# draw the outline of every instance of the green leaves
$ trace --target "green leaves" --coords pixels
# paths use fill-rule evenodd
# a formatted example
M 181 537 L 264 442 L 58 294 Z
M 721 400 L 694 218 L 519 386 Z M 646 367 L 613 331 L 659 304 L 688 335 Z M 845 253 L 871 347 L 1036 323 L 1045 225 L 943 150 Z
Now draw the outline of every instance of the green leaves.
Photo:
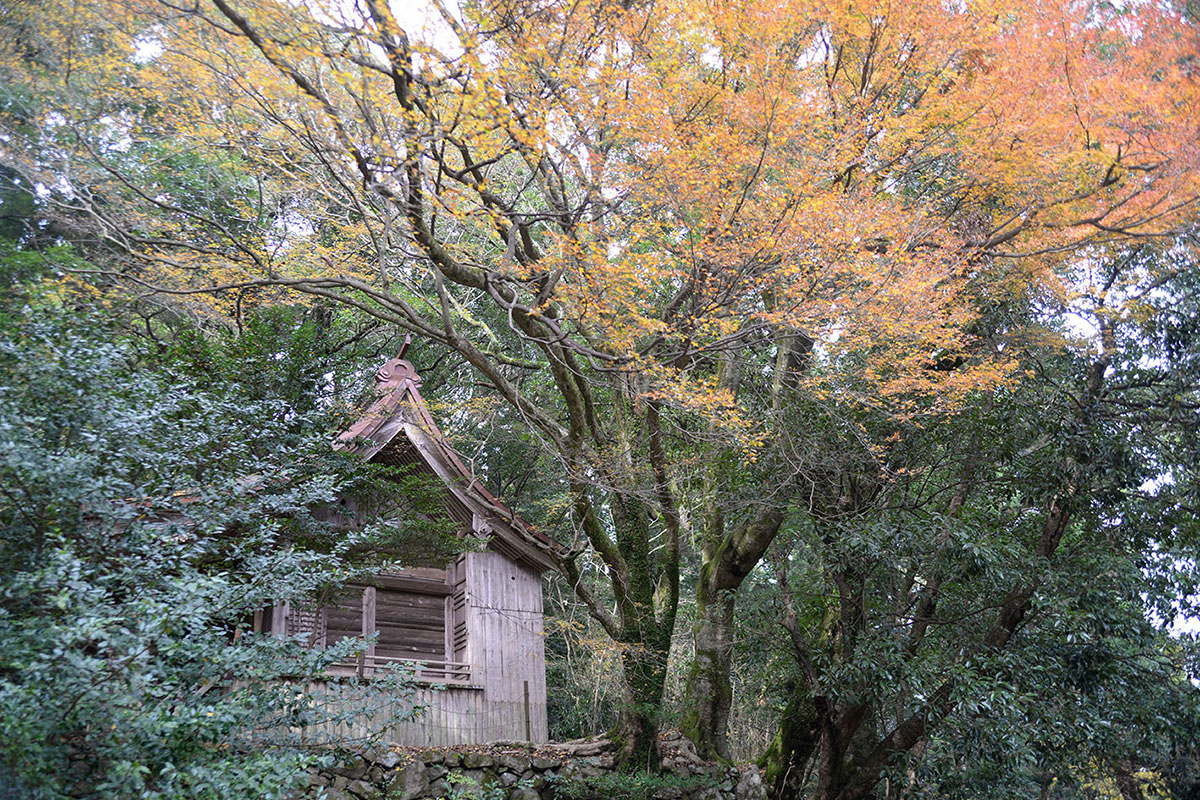
M 305 687 L 336 661 L 351 658 L 363 642 L 348 639 L 326 650 L 249 631 L 253 613 L 278 602 L 299 602 L 368 568 L 394 536 L 386 526 L 366 525 L 350 543 L 312 511 L 335 501 L 345 486 L 364 482 L 356 463 L 332 452 L 328 435 L 336 422 L 312 402 L 300 408 L 281 397 L 270 364 L 292 362 L 254 351 L 254 344 L 279 337 L 252 338 L 232 348 L 206 344 L 221 368 L 189 376 L 175 360 L 155 361 L 108 320 L 37 297 L 39 290 L 26 283 L 24 313 L 0 308 L 0 576 L 0 757 L 5 781 L 21 798 L 204 798 L 283 797 L 301 781 L 314 756 L 297 738 L 363 704 L 361 696 L 382 691 L 402 699 L 407 690 L 402 676 L 370 684 L 334 684 L 319 696 Z

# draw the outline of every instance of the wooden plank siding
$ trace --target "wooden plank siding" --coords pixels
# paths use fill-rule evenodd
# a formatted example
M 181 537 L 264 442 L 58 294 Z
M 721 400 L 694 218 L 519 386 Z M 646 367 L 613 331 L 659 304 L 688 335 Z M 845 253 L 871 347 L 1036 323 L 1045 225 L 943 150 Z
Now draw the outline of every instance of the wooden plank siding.
M 435 661 L 446 660 L 446 595 L 421 594 L 380 587 L 376 591 L 376 605 L 375 626 L 377 631 L 376 654 L 385 657 Z
M 381 731 L 387 740 L 398 744 L 434 746 L 483 743 L 500 739 L 543 741 L 548 739 L 542 595 L 540 573 L 493 550 L 465 552 L 437 583 L 432 575 L 379 575 L 378 586 L 363 587 L 319 614 L 285 607 L 282 628 L 292 633 L 317 631 L 329 643 L 379 630 L 377 644 L 355 664 L 336 668 L 335 674 L 371 676 L 374 667 L 402 659 L 425 671 L 414 698 L 391 698 L 383 694 L 359 701 L 354 722 L 304 732 L 315 741 L 335 734 L 358 738 Z M 406 712 L 414 703 L 424 709 L 415 720 L 380 728 L 391 707 Z M 462 662 L 467 668 L 460 674 L 446 662 Z M 315 685 L 318 692 L 329 686 L 330 682 Z
M 539 574 L 493 550 L 466 553 L 467 568 L 469 575 L 467 594 L 468 638 L 468 661 L 472 666 L 473 680 L 482 684 L 489 716 L 486 725 L 489 730 L 504 732 L 492 738 L 525 739 L 527 726 L 533 741 L 542 742 L 548 739 L 546 697 L 543 613 L 541 583 Z M 528 721 L 526 711 L 526 683 L 529 691 Z
M 312 726 L 297 732 L 306 741 L 314 743 L 363 739 L 378 734 L 387 742 L 408 746 L 445 746 L 480 743 L 506 738 L 506 728 L 495 727 L 480 688 L 438 687 L 426 685 L 417 687 L 413 695 L 397 699 L 382 693 L 346 700 L 340 698 L 322 700 L 321 704 L 328 710 L 353 712 L 347 723 Z M 383 724 L 393 709 L 407 715 L 415 707 L 420 707 L 424 710 L 411 720 L 389 725 Z M 331 688 L 336 698 L 337 688 L 319 681 L 309 687 L 318 697 Z

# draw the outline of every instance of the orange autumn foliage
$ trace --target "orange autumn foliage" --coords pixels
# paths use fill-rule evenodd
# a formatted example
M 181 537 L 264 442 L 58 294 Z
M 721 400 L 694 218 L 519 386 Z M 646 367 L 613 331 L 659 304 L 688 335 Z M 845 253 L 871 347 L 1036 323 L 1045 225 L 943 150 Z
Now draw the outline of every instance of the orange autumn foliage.
M 1087 247 L 1168 231 L 1193 212 L 1197 189 L 1196 29 L 1160 5 L 1115 12 L 1073 2 L 823 2 L 487 3 L 432 10 L 426 30 L 409 30 L 380 4 L 202 4 L 179 12 L 167 1 L 95 2 L 43 11 L 37 25 L 45 39 L 71 42 L 72 28 L 104 30 L 106 48 L 59 51 L 56 67 L 33 77 L 76 103 L 71 121 L 92 137 L 158 138 L 169 151 L 205 153 L 214 165 L 253 175 L 277 205 L 274 228 L 233 235 L 211 219 L 190 218 L 115 170 L 89 175 L 92 190 L 123 196 L 134 219 L 113 217 L 108 232 L 147 266 L 137 277 L 170 288 L 277 280 L 338 290 L 404 284 L 427 296 L 428 268 L 404 242 L 413 181 L 421 182 L 422 214 L 449 234 L 438 245 L 465 267 L 465 284 L 511 286 L 510 302 L 535 317 L 546 311 L 574 329 L 563 341 L 600 366 L 643 373 L 640 391 L 683 407 L 718 409 L 733 428 L 751 428 L 696 362 L 790 330 L 814 338 L 832 363 L 844 352 L 871 353 L 861 377 L 877 386 L 863 400 L 936 395 L 944 401 L 1003 378 L 1005 364 L 981 353 L 953 375 L 928 370 L 932 354 L 967 353 L 970 283 L 989 279 L 994 263 L 1016 264 L 1023 280 L 1048 282 Z M 434 328 L 445 309 L 417 298 L 401 313 Z M 4 54 L 10 77 L 31 72 L 18 46 Z M 407 58 L 412 87 L 399 89 L 395 69 Z M 262 221 L 270 212 L 247 204 L 235 212 Z M 190 236 L 204 247 L 180 248 Z
M 621 726 L 626 758 L 650 763 L 678 602 L 685 533 L 697 552 L 697 654 L 706 636 L 716 679 L 689 688 L 705 755 L 724 755 L 719 659 L 730 657 L 719 613 L 795 509 L 809 507 L 823 475 L 804 475 L 806 454 L 837 451 L 843 442 L 803 441 L 802 400 L 829 409 L 873 480 L 889 480 L 884 457 L 900 438 L 895 424 L 873 442 L 856 413 L 913 421 L 958 410 L 974 392 L 1000 385 L 1014 369 L 1007 352 L 975 330 L 979 306 L 1036 291 L 1071 296 L 1077 269 L 1134 238 L 1165 236 L 1194 220 L 1200 187 L 1197 25 L 1168 3 L 1096 4 L 1074 0 L 488 0 L 429 3 L 426 25 L 379 0 L 283 2 L 276 0 L 51 0 L 10 15 L 0 51 L 0 81 L 22 89 L 0 115 L 0 154 L 58 210 L 58 221 L 95 246 L 105 274 L 218 319 L 288 290 L 347 303 L 453 351 L 558 463 L 574 544 L 558 567 L 620 649 L 628 699 Z M 579 552 L 604 564 L 585 580 Z M 738 486 L 727 488 L 721 468 L 736 462 Z M 879 779 L 877 769 L 859 780 L 859 798 Z M 1031 595 L 1016 595 L 1004 612 L 1016 614 Z M 881 749 L 887 759 L 917 739 Z M 603 598 L 588 587 L 603 572 Z

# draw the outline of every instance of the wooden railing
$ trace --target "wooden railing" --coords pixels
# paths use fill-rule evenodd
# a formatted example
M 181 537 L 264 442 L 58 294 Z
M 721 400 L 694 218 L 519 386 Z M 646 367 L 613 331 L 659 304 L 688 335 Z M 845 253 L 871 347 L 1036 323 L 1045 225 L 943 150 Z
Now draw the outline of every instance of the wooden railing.
M 470 665 L 462 662 L 431 660 L 419 660 L 385 656 L 379 656 L 363 654 L 356 659 L 339 662 L 334 666 L 340 670 L 352 670 L 361 677 L 370 677 L 379 668 L 394 664 L 412 673 L 414 679 L 422 682 L 470 685 Z

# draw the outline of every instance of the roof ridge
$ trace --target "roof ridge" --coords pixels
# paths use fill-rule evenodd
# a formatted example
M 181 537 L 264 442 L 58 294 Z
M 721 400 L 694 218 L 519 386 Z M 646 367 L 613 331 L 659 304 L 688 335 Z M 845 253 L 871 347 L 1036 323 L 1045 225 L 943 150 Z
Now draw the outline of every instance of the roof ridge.
M 402 435 L 452 493 L 461 493 L 494 519 L 487 527 L 497 535 L 496 522 L 540 551 L 555 548 L 552 540 L 528 524 L 512 509 L 490 492 L 450 444 L 434 419 L 420 390 L 423 380 L 411 361 L 404 358 L 412 340 L 408 335 L 397 356 L 387 360 L 375 373 L 378 397 L 358 419 L 336 437 L 333 447 L 355 453 L 369 461 L 385 451 L 389 444 Z M 538 561 L 546 559 L 544 551 Z M 538 564 L 543 569 L 551 564 Z

